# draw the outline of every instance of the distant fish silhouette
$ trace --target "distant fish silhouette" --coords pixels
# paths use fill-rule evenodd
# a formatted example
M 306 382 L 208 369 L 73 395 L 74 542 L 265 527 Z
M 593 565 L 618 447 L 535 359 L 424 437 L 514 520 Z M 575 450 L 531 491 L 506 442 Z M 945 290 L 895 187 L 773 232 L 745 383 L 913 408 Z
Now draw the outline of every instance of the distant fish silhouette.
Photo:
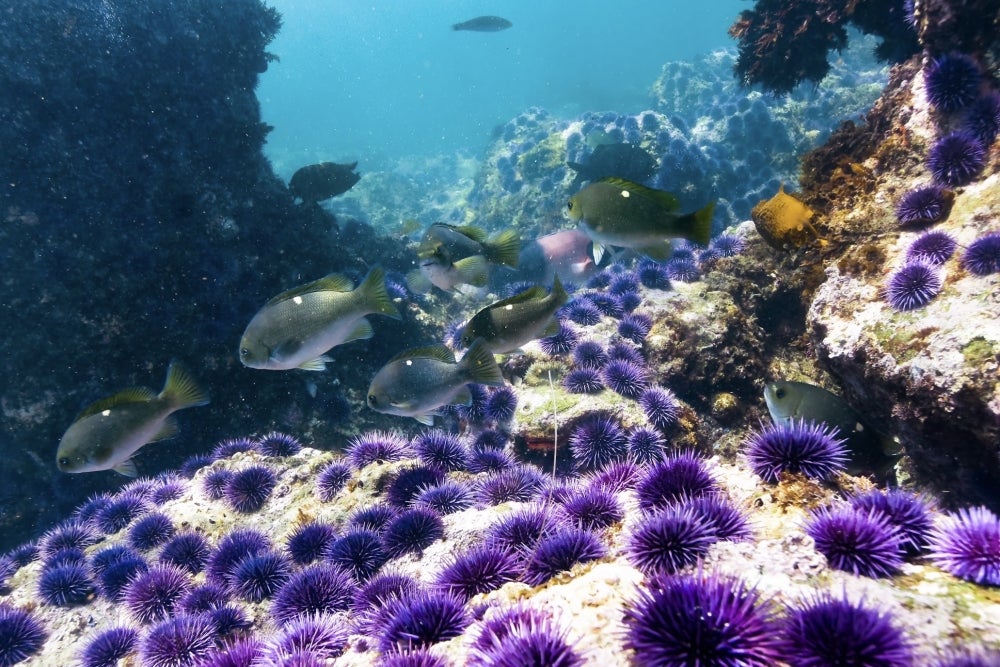
M 513 24 L 506 19 L 496 16 L 481 16 L 459 23 L 453 24 L 452 29 L 457 31 L 497 32 L 510 28 Z
M 342 194 L 350 189 L 360 178 L 360 174 L 355 172 L 357 162 L 346 164 L 341 164 L 330 162 L 324 162 L 317 164 L 309 165 L 301 168 L 294 173 L 289 184 L 289 189 L 293 196 L 300 198 L 306 203 L 310 204 Z

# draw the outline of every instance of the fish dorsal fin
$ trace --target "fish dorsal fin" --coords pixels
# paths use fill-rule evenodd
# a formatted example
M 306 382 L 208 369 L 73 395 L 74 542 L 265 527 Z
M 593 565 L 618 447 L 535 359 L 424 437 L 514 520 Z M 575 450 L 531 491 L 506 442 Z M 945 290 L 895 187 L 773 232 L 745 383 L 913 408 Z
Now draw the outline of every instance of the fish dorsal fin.
M 469 225 L 459 226 L 452 225 L 445 223 L 436 223 L 431 226 L 437 226 L 444 227 L 450 230 L 463 235 L 476 242 L 481 244 L 487 241 L 487 232 L 481 228 Z
M 549 294 L 544 287 L 536 285 L 511 297 L 504 299 L 493 304 L 489 308 L 491 310 L 534 300 L 543 299 Z
M 77 420 L 126 404 L 137 403 L 143 403 L 157 398 L 157 393 L 150 389 L 143 387 L 131 387 L 123 390 L 111 396 L 99 400 L 87 407 L 78 415 Z
M 620 177 L 607 177 L 597 182 L 606 183 L 615 186 L 634 194 L 639 195 L 655 202 L 668 211 L 678 211 L 680 208 L 680 202 L 676 196 L 668 192 L 648 187 Z
M 437 360 L 446 363 L 456 363 L 454 353 L 448 348 L 442 345 L 424 347 L 409 349 L 393 357 L 390 362 L 416 358 Z
M 318 292 L 330 291 L 339 292 L 349 292 L 353 290 L 354 286 L 352 281 L 343 275 L 333 273 L 315 281 L 284 291 L 267 302 L 268 305 L 285 301 L 295 297 Z

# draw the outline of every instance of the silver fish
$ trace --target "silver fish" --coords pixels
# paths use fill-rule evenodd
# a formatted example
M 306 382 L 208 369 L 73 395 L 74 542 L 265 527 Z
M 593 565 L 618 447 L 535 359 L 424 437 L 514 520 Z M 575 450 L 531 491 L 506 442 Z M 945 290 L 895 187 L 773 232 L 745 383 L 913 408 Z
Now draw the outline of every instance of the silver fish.
M 335 346 L 351 341 L 371 338 L 373 330 L 365 315 L 378 313 L 397 319 L 402 318 L 386 292 L 383 270 L 375 266 L 355 290 L 350 280 L 338 274 L 331 274 L 319 280 L 287 291 L 273 298 L 253 317 L 241 339 L 239 353 L 241 363 L 250 368 L 273 370 L 299 369 L 322 372 L 330 358 L 323 354 Z
M 457 364 L 451 351 L 442 346 L 438 346 L 408 350 L 390 360 L 373 378 L 367 394 L 368 407 L 378 412 L 414 418 L 426 425 L 433 425 L 433 417 L 442 406 L 452 404 L 471 404 L 472 396 L 466 385 L 472 383 L 500 386 L 505 382 L 494 358 L 482 341 L 477 340 Z
M 178 429 L 173 413 L 181 409 L 208 404 L 209 399 L 188 372 L 178 362 L 173 362 L 168 369 L 165 385 L 160 393 L 141 387 L 128 389 L 96 402 L 84 410 L 67 430 L 60 441 L 56 456 L 57 467 L 63 472 L 74 473 L 92 472 L 111 469 L 123 475 L 134 477 L 138 474 L 132 457 L 144 444 L 172 437 Z

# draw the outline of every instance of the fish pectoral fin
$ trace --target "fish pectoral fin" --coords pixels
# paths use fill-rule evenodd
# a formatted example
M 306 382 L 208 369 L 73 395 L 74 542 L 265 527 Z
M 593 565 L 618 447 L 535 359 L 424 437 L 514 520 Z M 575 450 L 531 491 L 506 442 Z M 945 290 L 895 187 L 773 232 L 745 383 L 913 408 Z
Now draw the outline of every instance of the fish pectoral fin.
M 321 355 L 321 356 L 304 362 L 298 366 L 299 369 L 308 371 L 319 372 L 326 371 L 325 364 L 333 360 L 325 355 Z
M 407 285 L 411 291 L 422 294 L 430 292 L 433 286 L 429 279 L 423 273 L 420 269 L 415 269 L 408 272 L 406 276 Z
M 356 340 L 364 340 L 372 338 L 374 334 L 374 332 L 370 323 L 366 318 L 361 318 L 355 325 L 353 329 L 348 334 L 344 341 L 344 343 L 350 342 Z
M 150 441 L 151 442 L 168 439 L 174 437 L 179 431 L 179 425 L 174 417 L 167 417 L 160 429 L 153 437 Z
M 469 386 L 463 386 L 456 394 L 451 402 L 452 404 L 471 405 L 473 401 L 473 397 L 468 387 Z
M 434 415 L 430 414 L 425 415 L 419 415 L 413 417 L 419 422 L 427 426 L 434 426 Z
M 458 272 L 461 282 L 481 287 L 486 285 L 488 278 L 488 274 L 489 268 L 486 259 L 481 255 L 475 255 L 461 259 L 452 265 Z
M 543 331 L 542 334 L 544 336 L 551 336 L 559 333 L 560 329 L 560 323 L 558 319 L 552 317 L 552 319 Z
M 286 359 L 298 352 L 302 345 L 302 341 L 297 339 L 286 339 L 277 344 L 271 351 L 270 356 L 273 359 L 277 360 Z
M 605 253 L 605 246 L 602 244 L 594 241 L 593 246 L 593 253 L 595 264 L 600 264 L 601 261 Z
M 126 477 L 135 478 L 139 475 L 138 469 L 135 463 L 132 459 L 128 459 L 111 468 L 116 472 Z

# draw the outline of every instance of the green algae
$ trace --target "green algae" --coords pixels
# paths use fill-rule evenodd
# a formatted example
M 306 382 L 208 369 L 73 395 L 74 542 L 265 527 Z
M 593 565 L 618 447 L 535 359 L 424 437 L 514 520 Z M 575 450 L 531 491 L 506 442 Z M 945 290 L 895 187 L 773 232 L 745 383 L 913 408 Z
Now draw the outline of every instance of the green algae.
M 518 168 L 523 178 L 528 181 L 541 179 L 566 162 L 566 154 L 565 143 L 560 133 L 554 133 L 520 156 L 518 160 Z
M 965 360 L 968 365 L 979 369 L 989 363 L 996 363 L 1000 355 L 1000 351 L 994 341 L 987 340 L 985 337 L 977 336 L 971 340 L 960 349 Z

